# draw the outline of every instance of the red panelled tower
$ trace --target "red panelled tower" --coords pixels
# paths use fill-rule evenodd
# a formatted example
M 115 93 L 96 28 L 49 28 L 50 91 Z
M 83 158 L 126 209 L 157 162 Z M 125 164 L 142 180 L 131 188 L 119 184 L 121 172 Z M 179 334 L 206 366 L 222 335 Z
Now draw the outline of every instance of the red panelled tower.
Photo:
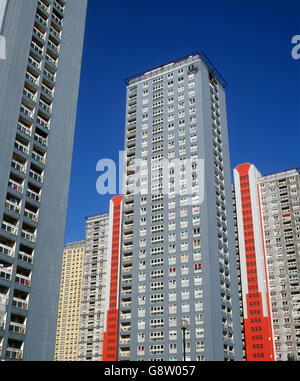
M 117 361 L 118 327 L 118 295 L 119 273 L 120 246 L 121 226 L 121 218 L 122 196 L 114 196 L 110 202 L 109 248 L 111 253 L 109 275 L 108 279 L 110 280 L 109 294 L 106 299 L 108 304 L 106 305 L 105 316 L 103 344 L 103 361 Z
M 240 263 L 243 303 L 244 324 L 246 355 L 247 361 L 274 361 L 274 352 L 272 328 L 272 320 L 271 316 L 264 245 L 259 195 L 256 181 L 260 174 L 253 165 L 247 163 L 238 166 L 234 171 L 236 203 L 237 219 L 239 241 Z

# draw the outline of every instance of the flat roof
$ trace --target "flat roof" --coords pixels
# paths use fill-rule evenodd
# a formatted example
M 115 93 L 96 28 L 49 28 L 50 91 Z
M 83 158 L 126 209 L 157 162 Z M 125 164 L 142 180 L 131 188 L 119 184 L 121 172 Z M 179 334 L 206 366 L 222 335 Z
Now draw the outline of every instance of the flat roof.
M 198 56 L 200 60 L 204 63 L 209 72 L 213 75 L 224 89 L 228 86 L 226 82 L 222 76 L 218 71 L 210 60 L 203 51 L 197 51 L 195 52 L 190 54 L 177 59 L 176 59 L 164 64 L 153 68 L 127 78 L 124 81 L 127 86 L 134 83 L 129 83 L 132 81 L 146 75 L 147 74 L 158 69 L 162 69 L 166 68 L 167 69 L 169 65 L 175 64 L 188 59 L 189 58 Z
M 104 212 L 102 213 L 96 214 L 89 216 L 84 217 L 86 218 L 86 220 L 92 219 L 101 218 L 109 216 L 109 213 L 108 212 Z
M 258 179 L 261 181 L 265 180 L 264 179 L 264 178 L 271 177 L 281 176 L 288 175 L 288 174 L 292 175 L 292 171 L 293 172 L 297 171 L 300 175 L 300 167 L 292 167 L 294 168 L 284 169 L 286 170 L 281 170 L 266 174 L 267 175 L 263 175 Z

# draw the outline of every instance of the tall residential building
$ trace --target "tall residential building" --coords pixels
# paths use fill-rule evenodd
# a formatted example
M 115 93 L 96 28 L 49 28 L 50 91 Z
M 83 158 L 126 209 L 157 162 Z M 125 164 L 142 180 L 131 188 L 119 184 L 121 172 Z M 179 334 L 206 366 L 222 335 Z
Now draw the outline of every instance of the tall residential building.
M 84 264 L 83 282 L 81 308 L 79 341 L 78 356 L 78 361 L 101 361 L 103 353 L 103 340 L 106 300 L 107 290 L 109 286 L 108 272 L 110 264 L 108 253 L 109 239 L 109 213 L 104 213 L 86 217 L 86 244 Z
M 109 219 L 109 234 L 108 255 L 107 278 L 107 284 L 109 281 L 109 287 L 106 288 L 104 319 L 103 350 L 102 361 L 117 361 L 118 337 L 118 317 L 119 313 L 118 306 L 119 299 L 120 269 L 121 232 L 122 200 L 122 196 L 119 195 L 112 198 L 110 202 Z M 128 278 L 128 283 L 131 281 Z
M 87 1 L 43 0 L 0 1 L 6 6 L 1 33 L 6 41 L 6 59 L 0 61 L 0 215 L 1 222 L 0 239 L 0 299 L 5 309 L 0 326 L 0 337 L 1 359 L 46 360 L 53 360 L 54 356 L 59 288 L 72 153 L 84 31 Z
M 81 241 L 79 242 L 71 243 L 66 245 L 63 252 L 63 257 L 61 277 L 60 288 L 59 304 L 57 320 L 57 327 L 55 353 L 54 361 L 77 361 L 78 355 L 79 328 L 83 273 L 84 256 L 85 250 L 85 241 Z
M 240 263 L 242 278 L 244 317 L 255 331 L 255 336 L 252 330 L 247 333 L 245 328 L 245 343 L 247 359 L 259 360 L 262 351 L 266 361 L 266 350 L 272 353 L 272 360 L 286 360 L 291 356 L 299 360 L 300 356 L 300 286 L 299 282 L 300 266 L 299 260 L 300 244 L 300 181 L 299 168 L 277 172 L 262 177 L 253 164 L 245 163 L 235 168 L 235 195 L 237 207 L 240 211 L 237 215 Z M 258 298 L 250 297 L 251 293 L 256 293 L 254 289 L 248 291 L 247 286 L 256 285 L 251 281 L 256 277 L 259 293 Z M 263 319 L 268 320 L 268 327 L 266 332 L 261 325 Z M 271 341 L 266 340 L 269 334 Z M 264 346 L 257 349 L 257 345 Z M 258 309 L 261 314 L 257 315 Z M 256 268 L 258 264 L 261 269 Z M 262 338 L 264 342 L 259 342 Z
M 258 188 L 265 250 L 268 274 L 273 330 L 273 334 L 275 349 L 275 360 L 286 360 L 291 356 L 300 361 L 300 177 L 299 168 L 281 171 L 258 178 Z
M 261 175 L 253 165 L 247 164 L 243 164 L 234 169 L 235 199 L 236 215 L 239 246 L 239 256 L 241 283 L 242 289 L 243 320 L 244 336 L 247 361 L 274 361 L 274 353 L 272 327 L 272 323 L 268 285 L 265 253 L 262 232 L 262 226 L 261 215 L 259 207 L 259 198 L 257 190 L 257 180 Z
M 122 247 L 120 271 L 118 360 L 182 360 L 185 352 L 187 360 L 242 360 L 242 349 L 232 200 L 231 193 L 231 181 L 225 99 L 225 82 L 203 52 L 198 52 L 127 79 L 125 186 L 123 211 Z M 189 327 L 184 331 L 180 328 L 184 319 Z M 181 343 L 185 332 L 185 349 Z M 135 192 L 138 184 L 141 192 Z

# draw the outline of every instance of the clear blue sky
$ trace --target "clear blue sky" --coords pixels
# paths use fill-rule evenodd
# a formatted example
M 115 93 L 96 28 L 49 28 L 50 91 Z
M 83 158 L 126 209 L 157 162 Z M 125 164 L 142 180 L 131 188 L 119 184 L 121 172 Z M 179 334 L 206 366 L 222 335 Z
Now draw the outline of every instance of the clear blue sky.
M 89 0 L 77 117 L 65 242 L 85 239 L 85 216 L 107 211 L 110 196 L 100 196 L 96 190 L 96 181 L 99 175 L 96 171 L 97 160 L 111 158 L 117 162 L 119 150 L 124 149 L 125 105 L 126 97 L 124 79 L 130 76 L 199 50 L 204 51 L 228 83 L 226 91 L 230 151 L 232 168 L 243 162 L 252 162 L 264 174 L 300 165 L 299 155 L 300 129 L 300 60 L 291 59 L 292 37 L 300 34 L 300 2 L 296 0 L 277 1 L 273 0 L 212 0 L 208 1 L 196 0 L 183 1 L 171 0 L 121 0 L 113 1 Z

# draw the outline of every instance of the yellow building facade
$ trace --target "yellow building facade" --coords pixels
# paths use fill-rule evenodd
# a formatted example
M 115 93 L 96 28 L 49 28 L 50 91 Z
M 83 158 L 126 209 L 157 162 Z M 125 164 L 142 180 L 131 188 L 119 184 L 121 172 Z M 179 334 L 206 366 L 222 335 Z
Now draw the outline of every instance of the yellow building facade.
M 64 248 L 61 278 L 60 289 L 59 304 L 57 320 L 56 342 L 55 349 L 55 361 L 77 361 L 78 353 L 79 326 L 80 320 L 80 311 L 82 291 L 83 270 L 85 250 L 85 241 L 79 241 L 81 242 L 70 243 Z

